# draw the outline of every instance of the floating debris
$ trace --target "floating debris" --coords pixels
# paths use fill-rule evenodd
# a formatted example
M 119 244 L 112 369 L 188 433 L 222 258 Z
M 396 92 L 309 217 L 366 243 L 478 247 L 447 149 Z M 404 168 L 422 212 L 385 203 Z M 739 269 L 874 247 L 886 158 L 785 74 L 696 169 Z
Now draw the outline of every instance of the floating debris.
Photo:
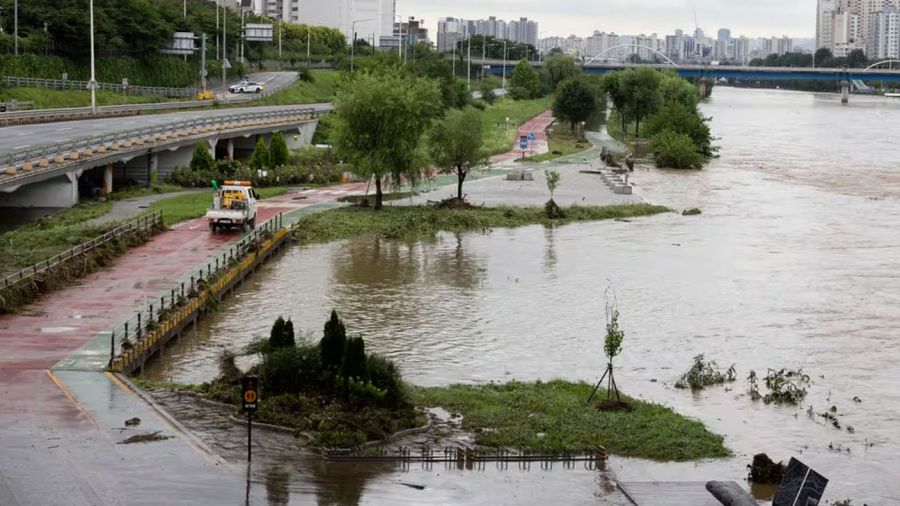
M 754 455 L 752 464 L 747 467 L 750 469 L 749 478 L 753 483 L 762 484 L 771 484 L 776 485 L 780 484 L 784 476 L 786 469 L 786 465 L 781 462 L 776 463 L 769 458 L 767 454 L 762 453 Z
M 167 440 L 172 438 L 172 436 L 165 435 L 161 434 L 161 431 L 155 431 L 157 432 L 138 434 L 134 435 L 128 438 L 123 441 L 118 442 L 117 444 L 124 444 L 145 443 L 161 441 Z
M 719 369 L 718 364 L 714 361 L 705 361 L 703 353 L 694 357 L 694 362 L 690 369 L 680 377 L 680 379 L 674 384 L 676 388 L 684 389 L 689 388 L 693 390 L 701 390 L 707 386 L 736 381 L 736 372 L 734 364 L 724 372 Z

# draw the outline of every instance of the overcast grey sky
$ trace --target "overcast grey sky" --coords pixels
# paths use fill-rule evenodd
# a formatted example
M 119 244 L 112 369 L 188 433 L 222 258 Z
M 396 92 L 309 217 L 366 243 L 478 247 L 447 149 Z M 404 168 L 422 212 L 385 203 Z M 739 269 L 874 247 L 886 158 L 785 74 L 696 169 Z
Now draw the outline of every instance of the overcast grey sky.
M 693 33 L 695 8 L 699 25 L 709 34 L 715 34 L 719 28 L 731 28 L 733 36 L 745 35 L 749 37 L 770 36 L 813 37 L 815 32 L 815 18 L 816 0 L 538 0 L 397 0 L 397 14 L 425 19 L 433 39 L 439 17 L 457 17 L 467 19 L 485 18 L 491 15 L 507 20 L 524 16 L 539 22 L 543 36 L 591 35 L 594 29 L 626 35 L 649 34 L 655 32 L 661 36 L 673 33 L 678 27 Z

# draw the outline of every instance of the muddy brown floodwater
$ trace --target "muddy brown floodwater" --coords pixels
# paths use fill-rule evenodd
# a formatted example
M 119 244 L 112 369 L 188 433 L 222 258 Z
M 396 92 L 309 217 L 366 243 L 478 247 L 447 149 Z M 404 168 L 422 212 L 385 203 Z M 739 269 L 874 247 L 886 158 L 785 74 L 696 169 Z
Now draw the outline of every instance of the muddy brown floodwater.
M 222 348 L 237 348 L 265 332 L 278 315 L 291 316 L 299 326 L 318 331 L 333 306 L 343 315 L 351 332 L 365 335 L 368 348 L 399 361 L 408 380 L 423 385 L 560 378 L 595 381 L 602 370 L 603 291 L 609 282 L 615 286 L 626 334 L 617 381 L 627 393 L 666 404 L 723 434 L 735 457 L 680 465 L 612 457 L 609 474 L 620 480 L 672 480 L 743 479 L 753 454 L 764 451 L 777 460 L 797 456 L 830 479 L 827 500 L 851 498 L 858 504 L 899 504 L 900 500 L 900 161 L 895 137 L 900 128 L 900 100 L 855 96 L 843 107 L 837 95 L 717 88 L 705 110 L 722 151 L 706 170 L 684 173 L 642 169 L 633 178 L 645 200 L 677 208 L 700 207 L 704 214 L 693 218 L 672 214 L 630 221 L 577 224 L 550 229 L 535 226 L 487 233 L 441 234 L 436 240 L 407 243 L 362 239 L 294 248 L 266 268 L 195 335 L 176 344 L 148 372 L 153 378 L 192 383 L 214 377 L 216 357 Z M 463 504 L 595 504 L 609 498 L 603 474 L 589 471 L 485 471 L 400 470 L 389 466 L 377 469 L 333 468 L 316 480 L 318 491 L 339 504 L 418 503 Z M 749 400 L 744 380 L 749 370 L 801 366 L 813 379 L 803 407 L 779 407 Z M 735 362 L 740 382 L 694 394 L 672 387 L 676 378 L 699 352 L 727 367 Z M 835 405 L 843 430 L 807 416 L 808 406 L 819 413 Z M 290 478 L 298 505 L 310 485 Z M 338 498 L 345 482 L 366 482 L 345 499 Z M 396 483 L 421 482 L 428 485 L 424 493 Z

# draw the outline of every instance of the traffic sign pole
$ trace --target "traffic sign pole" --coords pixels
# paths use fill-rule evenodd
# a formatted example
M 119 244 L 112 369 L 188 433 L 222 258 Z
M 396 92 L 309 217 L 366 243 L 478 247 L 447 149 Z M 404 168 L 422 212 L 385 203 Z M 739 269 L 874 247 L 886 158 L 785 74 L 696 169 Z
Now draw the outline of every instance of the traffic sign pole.
M 258 378 L 255 376 L 244 376 L 242 379 L 242 408 L 247 413 L 248 419 L 248 428 L 247 439 L 248 443 L 247 452 L 247 459 L 248 463 L 252 461 L 252 416 L 258 406 Z

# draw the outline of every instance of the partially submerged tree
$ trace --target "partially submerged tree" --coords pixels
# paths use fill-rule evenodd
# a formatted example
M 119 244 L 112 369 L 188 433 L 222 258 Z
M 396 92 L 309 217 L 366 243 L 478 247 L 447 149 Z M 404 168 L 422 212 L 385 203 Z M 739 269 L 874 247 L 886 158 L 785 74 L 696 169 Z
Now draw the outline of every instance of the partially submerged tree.
M 545 212 L 548 218 L 552 219 L 556 219 L 564 217 L 564 213 L 555 202 L 554 197 L 555 192 L 559 185 L 561 179 L 560 172 L 553 170 L 545 170 L 546 183 L 550 194 L 550 200 L 545 205 Z
M 412 77 L 395 69 L 386 69 L 382 72 L 366 71 L 357 73 L 351 82 L 338 92 L 335 102 L 334 142 L 336 150 L 350 162 L 358 175 L 375 180 L 376 191 L 375 210 L 381 209 L 383 205 L 383 181 L 388 178 L 393 184 L 404 180 L 414 183 L 418 181 L 424 161 L 419 151 L 421 137 L 433 119 L 439 115 L 442 109 L 442 99 L 436 81 Z
M 620 89 L 625 99 L 625 106 L 628 116 L 635 120 L 635 136 L 640 137 L 640 124 L 643 118 L 653 113 L 658 109 L 660 100 L 659 92 L 660 72 L 650 68 L 641 68 L 637 69 L 630 69 L 622 73 Z
M 488 158 L 484 148 L 481 115 L 477 110 L 471 107 L 461 110 L 450 110 L 444 120 L 437 123 L 429 135 L 429 148 L 432 162 L 444 173 L 456 173 L 458 179 L 457 198 L 463 200 L 463 184 L 470 171 L 476 168 L 487 164 Z

